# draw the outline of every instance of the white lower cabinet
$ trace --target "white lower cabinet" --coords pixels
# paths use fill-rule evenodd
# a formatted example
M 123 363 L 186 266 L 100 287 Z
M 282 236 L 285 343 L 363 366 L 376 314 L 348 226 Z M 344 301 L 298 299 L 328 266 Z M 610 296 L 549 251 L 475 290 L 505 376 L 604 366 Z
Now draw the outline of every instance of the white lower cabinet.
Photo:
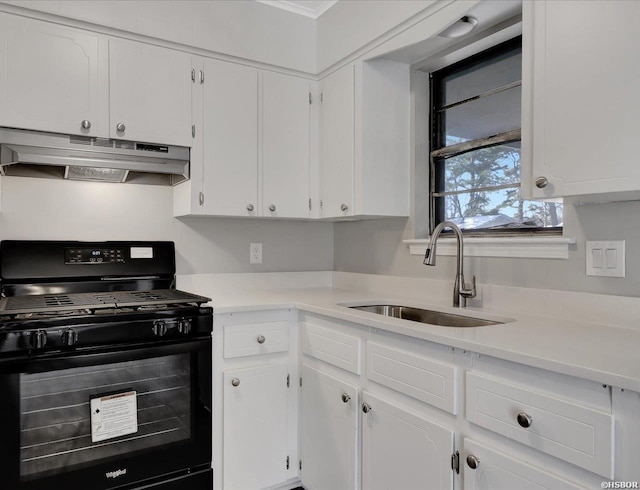
M 288 403 L 289 392 L 288 383 L 288 366 L 286 362 L 281 363 L 224 371 L 224 445 L 223 480 L 224 488 L 242 490 L 265 488 L 284 482 L 288 477 L 289 438 L 288 431 L 289 420 Z
M 464 465 L 463 475 L 464 479 L 464 490 L 543 490 L 578 489 L 582 488 L 541 468 L 530 465 L 522 459 L 517 459 L 504 453 L 491 449 L 484 445 L 465 438 L 463 461 L 459 464 Z
M 356 483 L 358 428 L 358 390 L 356 386 L 308 366 L 303 366 L 302 371 L 300 445 L 300 455 L 302 463 L 301 475 L 304 486 L 311 490 L 347 490 L 357 488 Z
M 590 381 L 477 354 L 312 313 L 298 312 L 296 326 L 292 310 L 279 310 L 215 315 L 216 365 L 223 367 L 213 392 L 224 399 L 217 435 L 222 433 L 223 444 L 214 439 L 214 470 L 218 472 L 216 488 L 251 490 L 303 486 L 309 490 L 549 490 L 597 488 L 603 480 L 637 480 L 633 457 L 639 451 L 637 418 L 640 396 Z
M 363 395 L 362 412 L 362 488 L 366 490 L 411 489 L 427 489 L 440 490 L 453 489 L 454 475 L 451 466 L 451 456 L 454 451 L 454 432 L 431 421 L 423 416 L 412 413 L 371 394 L 366 392 Z

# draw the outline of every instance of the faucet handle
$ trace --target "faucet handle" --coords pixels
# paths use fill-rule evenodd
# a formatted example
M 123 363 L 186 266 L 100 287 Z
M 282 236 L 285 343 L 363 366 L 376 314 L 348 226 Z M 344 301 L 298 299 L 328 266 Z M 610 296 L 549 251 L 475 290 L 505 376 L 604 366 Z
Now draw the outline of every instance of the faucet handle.
M 474 274 L 472 277 L 471 287 L 469 288 L 463 281 L 460 285 L 460 289 L 459 294 L 465 298 L 475 298 L 477 294 L 476 285 L 476 277 Z

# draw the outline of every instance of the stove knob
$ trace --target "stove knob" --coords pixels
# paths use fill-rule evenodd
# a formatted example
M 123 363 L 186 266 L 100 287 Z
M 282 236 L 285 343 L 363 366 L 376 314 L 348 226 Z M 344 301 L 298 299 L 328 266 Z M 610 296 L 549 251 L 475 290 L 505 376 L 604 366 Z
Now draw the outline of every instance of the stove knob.
M 188 335 L 191 331 L 192 327 L 192 321 L 189 319 L 185 319 L 178 322 L 178 332 L 184 335 Z
M 152 328 L 153 332 L 156 336 L 160 337 L 164 336 L 167 332 L 167 327 L 165 322 L 163 321 L 155 321 Z
M 63 345 L 68 346 L 72 346 L 76 344 L 78 340 L 78 333 L 74 330 L 72 328 L 68 328 L 62 333 L 61 340 Z
M 37 330 L 30 333 L 30 343 L 33 349 L 41 349 L 46 345 L 47 341 L 47 333 L 43 330 Z

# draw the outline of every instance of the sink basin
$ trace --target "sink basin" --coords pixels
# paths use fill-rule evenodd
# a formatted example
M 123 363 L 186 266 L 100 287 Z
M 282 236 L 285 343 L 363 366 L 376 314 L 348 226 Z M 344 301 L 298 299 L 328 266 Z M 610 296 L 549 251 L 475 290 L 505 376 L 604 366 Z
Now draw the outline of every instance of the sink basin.
M 350 306 L 350 308 L 363 311 L 427 324 L 450 327 L 475 327 L 502 324 L 501 322 L 459 315 L 430 310 L 394 305 L 369 305 L 365 306 Z

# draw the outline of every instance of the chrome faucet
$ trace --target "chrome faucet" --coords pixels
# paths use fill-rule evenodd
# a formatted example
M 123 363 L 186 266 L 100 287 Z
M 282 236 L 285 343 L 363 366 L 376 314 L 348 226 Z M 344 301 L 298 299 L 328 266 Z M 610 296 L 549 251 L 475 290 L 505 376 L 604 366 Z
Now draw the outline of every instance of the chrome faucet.
M 440 235 L 444 228 L 448 228 L 452 229 L 456 237 L 457 245 L 457 269 L 454 283 L 453 298 L 453 307 L 465 307 L 467 298 L 472 298 L 476 297 L 476 279 L 475 274 L 472 278 L 472 283 L 470 289 L 465 283 L 463 269 L 463 238 L 462 233 L 458 226 L 454 223 L 449 221 L 443 221 L 434 230 L 431 236 L 430 242 L 426 250 L 424 261 L 424 265 L 432 266 L 436 266 L 436 243 Z

